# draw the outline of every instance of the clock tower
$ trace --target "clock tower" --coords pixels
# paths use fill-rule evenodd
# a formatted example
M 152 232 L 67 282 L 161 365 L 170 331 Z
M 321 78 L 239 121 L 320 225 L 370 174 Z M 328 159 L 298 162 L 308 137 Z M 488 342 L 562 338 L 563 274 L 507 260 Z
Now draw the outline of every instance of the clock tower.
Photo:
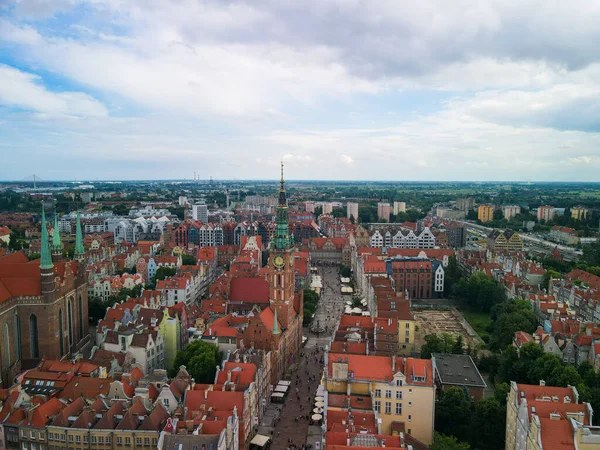
M 292 254 L 293 240 L 289 233 L 288 218 L 288 209 L 284 184 L 283 169 L 283 161 L 281 164 L 281 175 L 279 195 L 279 199 L 276 211 L 276 228 L 274 236 L 270 244 L 270 261 L 269 263 L 271 271 L 270 280 L 270 302 L 271 308 L 277 311 L 277 316 L 283 328 L 288 330 L 295 318 L 294 303 L 295 281 L 295 274 L 293 265 L 294 259 Z

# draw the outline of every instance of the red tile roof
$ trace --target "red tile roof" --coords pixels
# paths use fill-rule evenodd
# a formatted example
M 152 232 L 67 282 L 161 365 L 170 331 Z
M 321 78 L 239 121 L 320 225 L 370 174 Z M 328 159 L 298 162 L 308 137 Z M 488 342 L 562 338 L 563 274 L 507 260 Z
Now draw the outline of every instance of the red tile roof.
M 573 450 L 575 447 L 573 436 L 573 430 L 569 421 L 565 420 L 555 420 L 547 418 L 540 418 L 542 448 L 545 450 Z
M 93 399 L 102 394 L 106 396 L 110 389 L 110 383 L 113 381 L 112 378 L 100 378 L 76 376 L 71 379 L 71 380 L 59 394 L 59 398 L 73 400 L 82 397 L 88 399 Z
M 267 307 L 261 312 L 260 317 L 261 321 L 264 323 L 267 330 L 273 330 L 275 321 L 274 313 L 273 308 L 272 310 L 270 306 L 268 307 Z M 281 332 L 281 323 L 278 322 L 279 329 Z
M 230 295 L 230 300 L 233 302 L 241 302 L 251 304 L 269 304 L 269 287 L 268 283 L 264 278 L 254 277 L 240 277 L 231 280 Z

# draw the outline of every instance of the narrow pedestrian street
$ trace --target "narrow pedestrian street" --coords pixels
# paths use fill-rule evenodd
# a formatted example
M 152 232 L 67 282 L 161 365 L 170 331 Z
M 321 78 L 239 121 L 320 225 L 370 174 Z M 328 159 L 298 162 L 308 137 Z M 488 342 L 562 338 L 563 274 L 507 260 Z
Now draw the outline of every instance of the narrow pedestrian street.
M 325 328 L 325 332 L 315 333 L 306 328 L 303 334 L 309 338 L 303 349 L 304 354 L 300 359 L 299 367 L 292 378 L 292 385 L 274 428 L 272 450 L 302 449 L 304 445 L 312 446 L 314 450 L 316 441 L 306 442 L 309 434 L 309 422 L 313 414 L 314 400 L 323 372 L 323 362 L 324 348 L 331 340 L 332 333 L 336 326 L 344 309 L 344 300 L 340 293 L 340 285 L 338 267 L 325 267 L 320 269 L 323 285 L 320 301 L 313 322 Z M 311 430 L 311 436 L 315 436 Z

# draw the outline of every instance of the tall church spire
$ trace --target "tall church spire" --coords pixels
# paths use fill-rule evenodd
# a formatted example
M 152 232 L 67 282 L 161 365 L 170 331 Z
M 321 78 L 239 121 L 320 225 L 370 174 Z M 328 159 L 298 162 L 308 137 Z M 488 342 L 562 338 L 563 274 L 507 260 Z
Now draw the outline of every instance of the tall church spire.
M 40 260 L 40 269 L 52 269 L 53 267 L 50 251 L 48 232 L 46 223 L 44 207 L 42 206 L 41 232 L 41 237 Z
M 61 261 L 62 257 L 62 246 L 59 229 L 58 222 L 58 215 L 55 210 L 54 223 L 54 229 L 52 241 L 51 252 L 51 257 L 53 262 Z
M 85 251 L 83 243 L 82 232 L 81 228 L 80 215 L 78 210 L 77 214 L 76 225 L 76 234 L 75 251 L 74 255 L 76 260 L 84 259 L 83 258 Z
M 277 308 L 274 308 L 274 322 L 272 334 L 276 335 L 280 334 L 279 328 L 279 324 L 278 317 Z
M 286 195 L 285 193 L 284 178 L 283 170 L 284 166 L 283 161 L 281 161 L 281 176 L 280 183 L 279 200 L 278 205 L 281 206 L 287 206 Z
M 281 250 L 285 250 L 291 247 L 291 239 L 289 234 L 288 217 L 288 211 L 285 188 L 284 182 L 283 169 L 284 165 L 282 160 L 281 165 L 281 177 L 280 184 L 279 199 L 276 214 L 276 229 L 274 239 L 274 249 Z
M 52 250 L 61 250 L 62 252 L 62 246 L 61 242 L 60 237 L 58 222 L 58 216 L 55 211 L 54 224 L 54 230 L 52 242 Z

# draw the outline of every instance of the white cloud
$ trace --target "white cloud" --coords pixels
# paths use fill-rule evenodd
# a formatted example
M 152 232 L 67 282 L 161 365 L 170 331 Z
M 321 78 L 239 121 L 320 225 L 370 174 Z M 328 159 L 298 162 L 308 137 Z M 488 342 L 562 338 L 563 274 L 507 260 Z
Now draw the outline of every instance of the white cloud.
M 72 116 L 76 117 L 99 116 L 104 116 L 108 114 L 104 105 L 85 93 L 77 92 L 50 92 L 44 86 L 40 84 L 41 78 L 33 74 L 23 72 L 9 66 L 0 64 L 0 104 L 16 107 L 52 116 Z
M 17 26 L 5 19 L 0 19 L 0 40 L 6 41 L 19 44 L 36 45 L 42 42 L 42 38 L 36 30 L 30 26 L 25 25 L 23 26 Z
M 47 120 L 24 123 L 11 116 L 3 127 L 20 146 L 36 146 L 31 130 L 44 134 L 44 144 L 93 157 L 99 153 L 108 161 L 118 161 L 125 155 L 149 155 L 153 161 L 165 161 L 173 151 L 197 165 L 221 168 L 237 176 L 274 177 L 282 154 L 292 178 L 317 178 L 456 179 L 561 178 L 594 179 L 600 138 L 600 57 L 595 44 L 600 40 L 600 7 L 595 2 L 499 1 L 423 1 L 415 4 L 390 0 L 307 0 L 303 2 L 192 0 L 33 0 L 0 9 L 0 43 L 28 72 L 0 66 L 0 103 L 35 112 Z M 107 116 L 106 106 L 83 92 L 55 92 L 35 74 L 49 72 L 111 102 L 111 109 L 131 116 L 124 120 Z M 156 175 L 184 173 L 189 167 L 170 160 Z M 405 90 L 417 113 L 405 113 L 412 105 L 394 105 L 396 94 Z M 94 121 L 73 120 L 57 125 L 56 116 L 96 116 Z M 440 92 L 450 101 L 439 106 Z

